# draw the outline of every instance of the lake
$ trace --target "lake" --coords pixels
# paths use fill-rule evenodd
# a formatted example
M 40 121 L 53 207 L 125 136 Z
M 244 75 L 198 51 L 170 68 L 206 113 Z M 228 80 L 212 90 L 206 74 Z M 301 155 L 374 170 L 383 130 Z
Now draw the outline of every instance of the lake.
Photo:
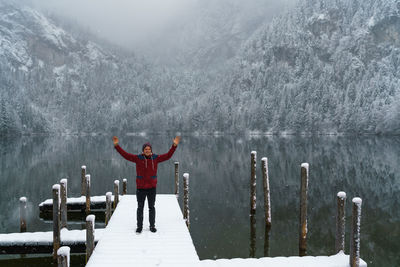
M 287 256 L 298 255 L 298 244 L 300 164 L 307 161 L 310 165 L 308 212 L 308 255 L 330 255 L 334 253 L 335 234 L 336 195 L 339 190 L 347 192 L 346 211 L 346 254 L 349 254 L 349 236 L 351 216 L 351 199 L 357 196 L 362 198 L 361 243 L 361 258 L 371 266 L 400 266 L 400 161 L 400 137 L 386 137 L 364 136 L 360 137 L 334 136 L 301 137 L 296 136 L 184 136 L 172 159 L 159 165 L 157 193 L 174 193 L 174 161 L 180 161 L 180 203 L 182 207 L 182 172 L 190 172 L 190 203 L 191 235 L 200 259 L 230 258 L 256 256 Z M 28 197 L 28 231 L 52 231 L 52 223 L 40 219 L 37 205 L 43 200 L 51 197 L 51 186 L 63 178 L 68 178 L 68 196 L 78 196 L 80 192 L 80 166 L 87 165 L 87 173 L 91 173 L 92 195 L 101 195 L 113 190 L 113 180 L 128 178 L 128 193 L 135 193 L 135 165 L 123 159 L 113 148 L 111 136 L 89 136 L 39 136 L 10 139 L 3 138 L 0 142 L 1 159 L 0 180 L 0 233 L 19 232 L 19 197 L 24 196 Z M 159 135 L 145 136 L 119 135 L 120 144 L 127 152 L 138 153 L 143 143 L 149 141 L 153 144 L 153 152 L 159 154 L 167 152 L 174 136 Z M 269 241 L 269 247 L 265 247 L 263 196 L 261 174 L 261 159 L 268 156 L 271 197 L 272 225 Z M 257 206 L 255 240 L 250 236 L 250 153 L 253 149 L 257 151 Z M 0 256 L 0 266 L 51 266 L 51 255 L 42 255 L 38 258 L 23 258 L 17 256 Z M 84 266 L 84 256 L 72 256 L 72 266 Z M 69 228 L 81 229 L 83 225 L 76 223 Z M 96 227 L 105 226 L 100 223 Z

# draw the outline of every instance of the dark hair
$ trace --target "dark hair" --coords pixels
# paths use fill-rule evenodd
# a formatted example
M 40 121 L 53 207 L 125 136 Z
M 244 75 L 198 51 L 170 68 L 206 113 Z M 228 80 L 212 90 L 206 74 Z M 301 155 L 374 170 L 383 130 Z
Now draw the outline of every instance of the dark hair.
M 147 146 L 150 147 L 151 151 L 152 149 L 152 147 L 150 143 L 149 142 L 145 142 L 147 143 L 143 144 L 142 149 L 143 152 L 144 150 Z

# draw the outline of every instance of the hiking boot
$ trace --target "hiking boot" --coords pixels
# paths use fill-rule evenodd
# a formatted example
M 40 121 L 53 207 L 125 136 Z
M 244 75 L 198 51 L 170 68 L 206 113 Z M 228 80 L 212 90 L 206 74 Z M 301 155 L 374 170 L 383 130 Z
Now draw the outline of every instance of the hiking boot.
M 142 232 L 142 227 L 137 227 L 136 229 L 136 233 L 139 234 Z
M 150 229 L 150 231 L 154 233 L 158 231 L 157 230 L 154 226 L 151 226 Z

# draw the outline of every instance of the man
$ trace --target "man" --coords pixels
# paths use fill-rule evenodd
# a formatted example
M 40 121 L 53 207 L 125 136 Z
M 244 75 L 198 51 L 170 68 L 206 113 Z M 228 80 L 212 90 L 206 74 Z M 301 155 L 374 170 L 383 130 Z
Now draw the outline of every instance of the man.
M 157 176 L 157 168 L 158 164 L 171 158 L 176 149 L 176 148 L 180 141 L 180 136 L 175 137 L 172 146 L 166 154 L 158 155 L 152 153 L 152 147 L 150 143 L 145 143 L 142 147 L 142 153 L 137 155 L 128 153 L 120 147 L 118 138 L 114 135 L 113 140 L 115 149 L 119 152 L 122 157 L 129 161 L 136 163 L 136 174 L 137 172 L 136 185 L 137 189 L 136 193 L 138 205 L 137 212 L 137 226 L 136 233 L 141 234 L 143 227 L 143 210 L 146 197 L 147 197 L 149 210 L 149 215 L 150 231 L 154 233 L 158 230 L 155 227 L 155 207 Z

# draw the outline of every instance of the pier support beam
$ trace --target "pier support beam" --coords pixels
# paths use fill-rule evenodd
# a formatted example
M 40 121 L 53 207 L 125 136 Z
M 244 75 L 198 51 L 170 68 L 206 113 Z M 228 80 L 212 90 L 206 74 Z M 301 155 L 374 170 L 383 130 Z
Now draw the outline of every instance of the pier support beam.
M 85 180 L 86 172 L 86 166 L 82 165 L 84 166 L 81 166 L 81 196 L 85 196 L 86 192 L 86 178 Z
M 123 186 L 122 195 L 126 195 L 127 193 L 127 179 L 123 179 Z
M 19 199 L 20 207 L 20 232 L 26 232 L 27 230 L 26 214 L 27 204 L 27 199 L 26 197 L 22 197 Z
M 113 206 L 114 210 L 115 210 L 118 204 L 119 200 L 119 180 L 115 180 L 114 183 L 114 208 Z
M 107 226 L 111 217 L 111 204 L 112 206 L 111 199 L 112 194 L 111 192 L 107 192 L 106 195 L 106 202 L 105 219 L 105 225 Z
M 178 199 L 179 195 L 179 162 L 174 162 L 175 170 L 175 188 L 174 193 Z
M 335 251 L 337 254 L 340 250 L 344 252 L 345 248 L 345 209 L 346 193 L 341 191 L 337 193 L 337 205 L 336 226 L 336 234 Z
M 309 173 L 309 164 L 307 163 L 302 163 L 301 166 L 301 177 L 300 200 L 300 211 L 299 240 L 299 254 L 300 256 L 304 256 L 306 255 L 307 245 L 307 205 L 308 183 Z
M 87 263 L 94 250 L 94 244 L 95 246 L 94 239 L 94 235 L 95 219 L 95 215 L 88 215 L 86 218 L 86 261 Z
M 57 258 L 57 251 L 60 247 L 60 218 L 59 214 L 60 204 L 59 200 L 60 198 L 60 185 L 56 184 L 52 186 L 53 204 L 53 258 L 56 262 Z
M 67 179 L 64 179 L 60 180 L 60 189 L 61 201 L 60 205 L 61 217 L 61 223 L 60 228 L 67 228 Z
M 256 159 L 257 153 L 256 151 L 252 151 L 251 154 L 251 167 L 250 186 L 250 215 L 254 215 L 256 212 Z
M 189 201 L 189 173 L 184 173 L 183 176 L 184 195 L 183 202 L 184 213 L 183 215 L 184 219 L 186 222 L 187 227 L 190 228 L 190 220 Z
M 62 246 L 64 247 L 60 247 L 57 252 L 57 257 L 58 267 L 69 267 L 70 265 L 70 247 L 66 246 Z
M 263 179 L 264 199 L 265 219 L 265 225 L 266 229 L 272 228 L 271 227 L 271 216 L 270 197 L 269 177 L 268 170 L 268 159 L 264 156 L 261 161 L 262 161 L 262 171 Z
M 86 193 L 85 191 L 86 198 L 86 202 L 85 209 L 86 215 L 90 214 L 90 202 L 91 202 L 90 198 L 90 194 L 91 178 L 90 174 L 86 174 L 88 175 L 85 175 L 85 184 Z
M 357 197 L 356 197 L 352 199 L 353 206 L 352 209 L 352 226 L 351 230 L 350 247 L 350 267 L 359 267 L 360 263 L 360 236 L 361 214 L 361 209 L 362 199 Z

